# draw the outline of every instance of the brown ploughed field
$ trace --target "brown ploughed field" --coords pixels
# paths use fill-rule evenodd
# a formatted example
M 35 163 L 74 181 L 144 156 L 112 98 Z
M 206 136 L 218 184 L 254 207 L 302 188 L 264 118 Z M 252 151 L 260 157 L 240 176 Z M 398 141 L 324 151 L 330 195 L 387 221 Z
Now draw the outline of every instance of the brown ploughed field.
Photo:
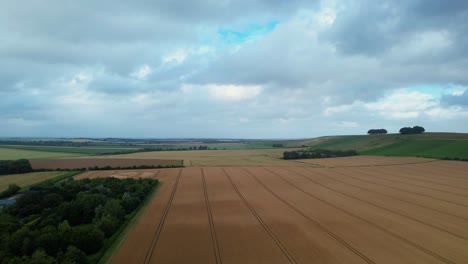
M 349 167 L 349 158 L 337 159 L 331 167 L 274 166 L 270 167 L 200 167 L 148 170 L 108 171 L 93 171 L 82 174 L 76 178 L 93 177 L 150 177 L 160 179 L 163 183 L 155 197 L 147 206 L 140 219 L 113 257 L 112 263 L 332 263 L 468 263 L 468 162 L 418 160 L 410 159 L 398 161 L 397 166 L 384 164 L 394 164 L 395 160 L 381 161 L 378 165 L 372 158 L 360 167 Z
M 29 161 L 33 169 L 77 169 L 95 167 L 104 167 L 108 166 L 113 167 L 121 167 L 144 166 L 178 166 L 182 165 L 182 160 L 156 159 L 126 159 L 104 158 L 100 159 L 92 158 L 65 158 L 63 159 L 33 159 Z

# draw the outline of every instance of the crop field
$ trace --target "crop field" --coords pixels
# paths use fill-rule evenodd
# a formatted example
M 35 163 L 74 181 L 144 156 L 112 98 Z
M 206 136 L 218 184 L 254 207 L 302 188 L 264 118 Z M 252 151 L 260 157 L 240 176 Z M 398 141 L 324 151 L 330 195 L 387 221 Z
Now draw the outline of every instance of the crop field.
M 53 152 L 41 151 L 31 150 L 24 150 L 8 148 L 1 148 L 0 146 L 0 160 L 6 160 L 29 159 L 40 159 L 51 158 L 70 157 L 74 157 L 80 155 L 75 153 Z
M 240 150 L 219 150 L 175 151 L 145 152 L 117 155 L 113 155 L 112 158 L 119 159 L 161 159 L 184 160 L 184 166 L 189 167 L 193 166 L 197 167 L 210 166 L 290 166 L 314 166 L 312 165 L 279 159 L 282 157 L 284 151 L 297 150 L 293 148 L 287 149 L 277 148 L 279 149 L 262 149 Z M 97 160 L 105 158 L 107 157 L 92 157 Z
M 345 150 L 354 150 L 365 155 L 393 156 L 412 157 L 441 158 L 447 158 L 451 159 L 455 158 L 464 159 L 468 159 L 468 134 L 464 133 L 424 133 L 422 134 L 404 135 L 398 134 L 376 135 L 343 136 L 320 138 L 316 140 L 323 139 L 316 144 L 311 141 L 309 145 L 314 149 Z
M 182 160 L 158 159 L 117 159 L 105 158 L 101 159 L 91 158 L 67 158 L 65 159 L 38 159 L 30 160 L 30 163 L 33 169 L 75 169 L 95 167 L 104 167 L 108 166 L 113 167 L 123 167 L 123 168 L 135 166 L 178 166 L 182 165 Z
M 118 152 L 133 151 L 139 149 L 135 147 L 119 147 L 115 146 L 97 147 L 74 147 L 52 146 L 45 146 L 23 145 L 1 145 L 2 148 L 7 149 L 19 150 L 32 151 L 51 152 L 60 153 L 66 153 L 75 154 L 75 156 L 82 155 L 80 156 L 87 155 L 95 155 L 103 153 L 111 153 Z
M 435 161 L 432 159 L 412 157 L 391 157 L 373 156 L 369 156 L 359 155 L 355 156 L 336 158 L 308 159 L 298 160 L 294 161 L 298 162 L 315 165 L 321 167 L 350 167 L 373 166 L 396 165 L 419 163 L 430 162 Z
M 375 155 L 402 156 L 415 156 L 439 158 L 463 158 L 468 159 L 468 140 L 412 140 L 414 141 L 403 142 L 363 152 L 364 154 Z
M 60 175 L 66 174 L 69 172 L 51 171 L 46 172 L 36 172 L 21 174 L 4 175 L 0 176 L 0 192 L 8 188 L 8 185 L 12 184 L 16 184 L 21 187 L 25 187 L 46 180 L 54 178 Z
M 112 259 L 113 263 L 450 263 L 466 263 L 468 256 L 468 163 L 451 161 L 419 161 L 411 160 L 394 165 L 370 166 L 375 160 L 370 159 L 365 167 L 346 167 L 350 161 L 343 157 L 343 163 L 331 168 L 289 166 L 279 167 L 209 167 L 149 170 L 107 171 L 91 171 L 76 177 L 150 177 L 160 179 L 163 184 L 153 200 L 148 205 L 135 226 Z

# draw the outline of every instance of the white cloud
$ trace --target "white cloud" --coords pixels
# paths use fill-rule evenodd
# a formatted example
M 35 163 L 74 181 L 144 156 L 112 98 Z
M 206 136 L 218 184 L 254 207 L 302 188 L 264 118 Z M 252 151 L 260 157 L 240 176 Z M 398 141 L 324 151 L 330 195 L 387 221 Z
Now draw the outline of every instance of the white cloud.
M 432 118 L 440 120 L 443 119 L 467 118 L 468 118 L 468 111 L 463 109 L 463 108 L 457 106 L 453 106 L 448 108 L 437 107 L 427 111 L 426 114 Z
M 80 72 L 76 74 L 70 79 L 71 80 L 65 81 L 64 85 L 65 85 L 69 88 L 74 88 L 83 87 L 89 84 L 93 79 L 93 75 L 89 73 L 85 72 Z
M 355 102 L 352 104 L 343 105 L 328 107 L 324 109 L 323 114 L 326 116 L 330 116 L 339 113 L 341 113 L 349 111 L 354 108 L 359 104 L 359 102 Z
M 206 93 L 210 97 L 217 100 L 234 101 L 238 101 L 243 100 L 252 99 L 260 95 L 263 89 L 262 86 L 254 85 L 236 85 L 232 84 L 226 85 L 211 84 L 205 85 L 199 85 L 183 84 L 180 90 L 184 93 Z
M 212 97 L 223 100 L 230 100 L 235 101 L 239 100 L 250 99 L 258 96 L 262 91 L 262 86 L 244 85 L 209 85 L 208 88 Z
M 456 96 L 461 96 L 465 93 L 466 89 L 461 89 L 463 90 L 457 90 L 452 92 L 451 95 Z
M 340 122 L 335 122 L 334 125 L 338 127 L 351 128 L 355 128 L 360 127 L 359 123 L 350 121 L 338 121 Z
M 166 55 L 162 58 L 164 64 L 174 63 L 177 64 L 184 62 L 189 54 L 186 50 L 180 49 L 179 49 L 174 52 Z M 206 52 L 206 49 L 200 49 L 201 51 Z
M 17 3 L 1 6 L 0 29 L 4 41 L 0 43 L 0 120 L 14 120 L 2 127 L 1 135 L 46 135 L 68 136 L 78 133 L 103 136 L 158 136 L 308 137 L 330 134 L 361 133 L 364 128 L 383 127 L 394 130 L 401 125 L 419 124 L 428 127 L 438 126 L 461 132 L 468 131 L 466 95 L 467 74 L 466 29 L 466 5 L 459 5 L 462 1 L 449 1 L 432 13 L 434 5 L 412 0 L 407 2 L 362 0 L 276 1 L 224 1 L 219 5 L 205 1 L 177 2 L 163 1 L 141 4 L 130 2 L 109 6 L 96 1 L 86 7 L 63 5 L 60 1 L 52 8 L 32 4 L 19 9 Z M 54 126 L 54 130 L 45 129 L 36 133 L 20 127 L 21 120 L 37 120 Z M 404 87 L 419 87 L 425 85 L 448 86 L 436 94 L 428 89 L 422 89 L 413 94 L 408 90 L 395 90 Z M 219 28 L 231 29 L 234 43 L 226 44 L 220 37 Z M 71 17 L 76 20 L 73 27 L 63 31 L 62 23 Z M 248 31 L 249 26 L 259 25 L 269 30 Z M 224 128 L 228 121 L 233 123 L 233 128 Z M 25 15 L 32 19 L 20 19 Z
M 132 71 L 131 76 L 138 79 L 143 80 L 152 72 L 152 69 L 149 65 L 145 64 L 133 72 Z
M 403 89 L 400 89 L 386 96 L 382 99 L 376 102 L 368 103 L 364 105 L 368 110 L 373 111 L 377 111 L 381 115 L 391 119 L 401 119 L 416 118 L 421 114 L 439 105 L 439 101 L 432 95 L 419 92 L 408 92 Z

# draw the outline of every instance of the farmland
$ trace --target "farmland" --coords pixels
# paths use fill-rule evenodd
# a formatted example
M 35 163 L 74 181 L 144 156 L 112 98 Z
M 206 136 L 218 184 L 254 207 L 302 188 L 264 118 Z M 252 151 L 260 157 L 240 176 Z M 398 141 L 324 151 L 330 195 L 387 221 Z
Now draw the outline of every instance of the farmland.
M 52 152 L 32 150 L 26 150 L 6 148 L 1 148 L 0 146 L 0 160 L 6 160 L 29 159 L 36 159 L 53 158 L 68 157 L 72 157 L 79 156 L 79 154 L 59 152 Z
M 118 155 L 113 155 L 112 158 L 119 159 L 159 159 L 184 160 L 184 166 L 188 167 L 193 166 L 201 167 L 202 166 L 313 166 L 292 161 L 281 160 L 284 151 L 289 150 L 294 150 L 294 148 L 290 149 L 279 149 L 262 149 L 240 150 L 214 150 L 192 151 L 173 151 L 151 152 L 146 152 Z M 98 156 L 100 157 L 94 157 L 95 160 L 108 158 L 109 157 Z
M 67 172 L 53 171 L 46 172 L 35 172 L 22 174 L 4 175 L 0 176 L 0 191 L 7 189 L 8 185 L 12 184 L 16 184 L 21 187 L 24 187 L 50 179 L 57 177 L 61 175 L 67 174 Z
M 358 156 L 335 158 L 311 159 L 297 160 L 295 161 L 322 167 L 353 167 L 372 166 L 395 165 L 422 163 L 434 161 L 433 159 L 422 158 L 412 157 L 390 157 L 372 156 L 368 156 L 360 155 Z
M 114 168 L 119 167 L 125 168 L 130 167 L 137 166 L 152 166 L 156 167 L 181 166 L 182 162 L 181 160 L 159 159 L 117 159 L 105 158 L 101 159 L 85 158 L 68 158 L 64 159 L 38 159 L 30 160 L 30 163 L 33 169 L 80 169 L 84 168 L 85 169 L 97 167 L 99 168 L 110 167 Z
M 448 133 L 426 133 L 422 134 L 406 135 L 395 134 L 366 136 L 368 135 L 352 136 L 326 137 L 322 141 L 310 142 L 311 148 L 316 149 L 345 150 L 355 150 L 361 154 L 368 155 L 393 156 L 412 157 L 443 158 L 447 158 L 451 159 L 455 158 L 468 159 L 468 134 Z
M 79 155 L 97 155 L 103 153 L 111 153 L 118 152 L 133 151 L 139 149 L 134 147 L 125 147 L 127 148 L 117 146 L 95 147 L 74 147 L 52 146 L 44 146 L 22 145 L 2 145 L 2 148 L 14 149 L 15 150 L 37 151 L 48 152 L 63 153 L 67 153 Z
M 394 159 L 387 161 L 366 157 L 354 157 L 335 159 L 334 167 L 265 166 L 209 167 L 150 170 L 108 171 L 95 171 L 82 174 L 76 177 L 147 177 L 159 179 L 163 184 L 155 197 L 148 205 L 135 226 L 112 259 L 113 263 L 309 263 L 466 263 L 468 256 L 468 164 L 464 162 L 428 160 L 424 159 L 414 160 Z M 351 158 L 360 158 L 361 167 L 348 167 Z

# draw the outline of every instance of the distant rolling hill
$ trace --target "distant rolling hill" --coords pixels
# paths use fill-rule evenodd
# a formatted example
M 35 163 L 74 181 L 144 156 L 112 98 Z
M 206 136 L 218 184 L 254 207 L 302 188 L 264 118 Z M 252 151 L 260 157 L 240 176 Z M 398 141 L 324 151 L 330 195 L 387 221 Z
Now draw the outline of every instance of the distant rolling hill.
M 468 134 L 462 133 L 422 133 L 424 134 L 410 135 L 393 134 L 381 135 L 359 135 L 347 136 L 327 137 L 323 141 L 318 140 L 316 145 L 311 140 L 310 148 L 315 149 L 346 150 L 355 150 L 359 153 L 365 155 L 394 156 L 412 156 L 445 159 L 468 159 Z

